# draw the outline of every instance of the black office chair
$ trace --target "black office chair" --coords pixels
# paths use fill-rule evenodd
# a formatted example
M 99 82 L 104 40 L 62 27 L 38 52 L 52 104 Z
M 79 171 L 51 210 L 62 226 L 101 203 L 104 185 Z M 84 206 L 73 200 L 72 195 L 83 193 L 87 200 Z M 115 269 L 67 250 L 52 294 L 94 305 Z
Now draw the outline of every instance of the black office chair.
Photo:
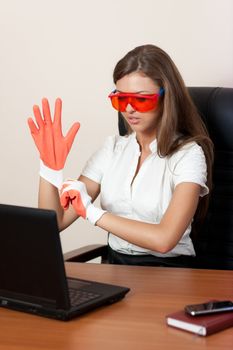
M 188 87 L 189 91 L 206 125 L 215 147 L 214 151 L 215 157 L 213 172 L 213 189 L 210 198 L 210 203 L 207 215 L 205 221 L 198 229 L 198 235 L 195 239 L 194 243 L 197 255 L 195 259 L 194 267 L 198 268 L 221 269 L 233 269 L 233 88 L 207 87 Z M 100 256 L 102 264 L 107 262 L 107 245 L 90 245 L 65 254 L 63 258 L 67 261 L 85 262 Z M 126 132 L 122 119 L 119 115 L 119 133 L 123 136 Z

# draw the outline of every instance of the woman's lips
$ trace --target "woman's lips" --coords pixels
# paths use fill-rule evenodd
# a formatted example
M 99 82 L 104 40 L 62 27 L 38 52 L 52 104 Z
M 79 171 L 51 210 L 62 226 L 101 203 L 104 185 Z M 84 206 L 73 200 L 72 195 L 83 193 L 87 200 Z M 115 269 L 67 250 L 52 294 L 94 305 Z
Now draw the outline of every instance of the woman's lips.
M 135 125 L 139 123 L 140 122 L 140 118 L 134 117 L 127 117 L 127 120 L 129 124 Z

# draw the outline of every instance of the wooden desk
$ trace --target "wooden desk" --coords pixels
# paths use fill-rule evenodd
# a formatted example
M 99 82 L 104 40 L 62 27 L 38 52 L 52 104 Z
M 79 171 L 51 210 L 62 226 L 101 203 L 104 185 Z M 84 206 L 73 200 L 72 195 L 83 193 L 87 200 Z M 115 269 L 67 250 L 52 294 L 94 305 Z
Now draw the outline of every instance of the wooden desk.
M 100 349 L 117 350 L 146 350 L 155 349 L 183 350 L 221 349 L 225 350 L 233 348 L 233 327 L 207 337 L 202 337 L 166 326 L 165 315 L 181 308 L 186 304 L 202 302 L 211 298 L 222 299 L 233 299 L 233 271 L 218 271 L 146 267 L 132 267 L 108 265 L 70 263 L 66 265 L 68 275 L 81 278 L 128 286 L 132 289 L 122 301 L 109 306 L 103 307 L 68 322 L 63 322 L 0 308 L 0 350 L 7 350 L 49 350 L 53 349 L 60 350 L 96 350 Z

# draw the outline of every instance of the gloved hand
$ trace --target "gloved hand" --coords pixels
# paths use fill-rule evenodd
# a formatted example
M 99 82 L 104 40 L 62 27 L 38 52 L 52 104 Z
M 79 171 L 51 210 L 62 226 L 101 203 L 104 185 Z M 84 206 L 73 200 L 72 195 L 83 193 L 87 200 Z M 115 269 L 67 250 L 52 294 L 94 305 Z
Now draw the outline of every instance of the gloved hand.
M 60 196 L 60 202 L 65 211 L 68 209 L 70 204 L 72 205 L 78 215 L 82 217 L 87 220 L 94 225 L 102 216 L 106 211 L 95 207 L 91 202 L 91 197 L 88 195 L 85 184 L 83 182 L 75 180 L 68 180 L 63 183 Z
M 62 102 L 60 98 L 56 99 L 55 106 L 54 119 L 52 122 L 49 104 L 47 99 L 43 97 L 42 104 L 43 118 L 41 114 L 40 109 L 36 104 L 33 108 L 36 124 L 32 118 L 28 118 L 28 124 L 36 146 L 40 154 L 41 163 L 40 174 L 45 179 L 59 188 L 61 187 L 63 179 L 62 171 L 64 167 L 66 159 L 68 155 L 80 125 L 78 122 L 74 123 L 64 138 L 62 133 L 61 118 Z

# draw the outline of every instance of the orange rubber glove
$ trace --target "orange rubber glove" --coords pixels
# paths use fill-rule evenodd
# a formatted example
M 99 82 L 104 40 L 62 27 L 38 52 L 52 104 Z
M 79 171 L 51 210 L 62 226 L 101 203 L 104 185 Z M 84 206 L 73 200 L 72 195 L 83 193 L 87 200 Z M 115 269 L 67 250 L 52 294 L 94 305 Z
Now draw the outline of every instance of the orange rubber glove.
M 102 216 L 106 211 L 95 207 L 91 201 L 91 197 L 88 195 L 85 184 L 83 182 L 75 180 L 66 180 L 63 184 L 61 189 L 60 200 L 61 205 L 66 211 L 71 203 L 77 214 L 87 220 L 94 225 Z
M 63 136 L 62 131 L 61 120 L 62 102 L 60 98 L 57 98 L 55 103 L 54 120 L 52 121 L 48 99 L 43 98 L 42 103 L 42 108 L 43 118 L 39 106 L 35 105 L 33 109 L 36 124 L 32 118 L 28 118 L 28 124 L 36 146 L 40 154 L 40 159 L 42 160 L 41 165 L 40 175 L 60 189 L 63 179 L 62 170 L 76 135 L 79 129 L 80 125 L 78 122 L 74 123 L 68 132 L 66 136 Z

